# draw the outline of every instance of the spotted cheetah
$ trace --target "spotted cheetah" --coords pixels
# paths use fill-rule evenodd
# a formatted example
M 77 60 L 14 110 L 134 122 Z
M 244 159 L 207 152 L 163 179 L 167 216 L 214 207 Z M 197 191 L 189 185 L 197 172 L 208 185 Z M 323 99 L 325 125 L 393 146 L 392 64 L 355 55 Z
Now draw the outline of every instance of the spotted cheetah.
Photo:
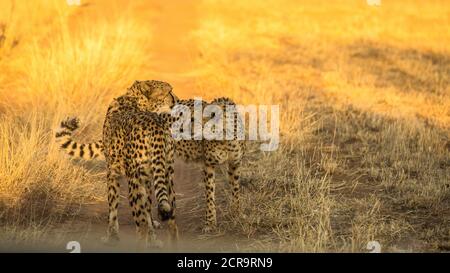
M 175 150 L 176 154 L 187 162 L 197 162 L 203 164 L 206 206 L 206 216 L 205 225 L 203 229 L 204 232 L 210 232 L 215 230 L 217 225 L 215 199 L 215 171 L 217 166 L 225 164 L 228 166 L 228 172 L 229 180 L 232 190 L 232 206 L 236 211 L 239 207 L 239 201 L 241 161 L 243 157 L 245 148 L 244 141 L 240 140 L 236 137 L 237 127 L 239 123 L 240 115 L 237 114 L 233 116 L 235 127 L 234 137 L 230 140 L 208 140 L 204 139 L 198 140 L 175 140 Z M 66 145 L 62 147 L 68 154 L 79 158 L 90 159 L 94 158 L 100 155 L 103 148 L 101 140 L 83 146 L 77 145 Z M 149 111 L 156 111 L 163 106 L 168 106 L 154 93 L 149 95 L 148 100 L 152 102 L 145 107 Z M 224 110 L 228 105 L 235 106 L 235 104 L 230 98 L 218 98 L 209 103 L 204 101 L 200 101 L 203 108 L 209 105 L 216 105 L 220 107 Z M 178 100 L 171 90 L 163 97 L 175 98 L 176 105 L 187 106 L 193 114 L 196 101 L 192 99 L 186 100 Z M 180 118 L 169 114 L 162 114 L 161 116 L 164 120 L 170 126 Z M 191 117 L 191 122 L 194 121 L 194 113 Z M 70 135 L 66 136 L 70 139 Z
M 205 187 L 206 213 L 205 225 L 203 231 L 207 233 L 214 231 L 217 225 L 216 215 L 215 192 L 215 176 L 216 170 L 219 165 L 227 165 L 228 178 L 232 191 L 232 208 L 237 212 L 239 208 L 240 174 L 241 170 L 241 162 L 244 155 L 245 147 L 245 142 L 237 139 L 238 131 L 243 129 L 239 127 L 241 116 L 237 114 L 231 116 L 234 126 L 232 134 L 233 138 L 230 140 L 208 140 L 203 138 L 200 140 L 191 139 L 187 140 L 182 139 L 175 141 L 175 150 L 177 155 L 187 162 L 196 162 L 203 165 L 203 178 Z M 209 103 L 191 99 L 178 101 L 177 105 L 189 107 L 191 115 L 192 132 L 194 132 L 194 109 L 196 103 L 201 103 L 202 109 L 211 105 L 216 105 L 220 107 L 224 114 L 227 106 L 235 106 L 235 104 L 230 98 L 221 97 L 216 99 Z M 202 127 L 208 119 L 202 119 Z
M 178 236 L 178 231 L 175 219 L 175 196 L 173 184 L 174 144 L 170 133 L 170 129 L 158 113 L 147 111 L 146 107 L 153 103 L 158 103 L 150 108 L 155 111 L 164 111 L 164 105 L 170 106 L 175 103 L 175 97 L 165 97 L 173 89 L 168 83 L 157 81 L 136 81 L 127 91 L 125 95 L 115 98 L 108 108 L 103 128 L 103 140 L 92 144 L 79 144 L 71 138 L 72 132 L 78 128 L 78 119 L 68 119 L 61 123 L 61 130 L 56 133 L 56 138 L 61 142 L 61 149 L 70 150 L 69 154 L 83 158 L 94 158 L 103 153 L 107 164 L 107 183 L 109 214 L 106 241 L 113 242 L 119 239 L 118 207 L 119 201 L 119 177 L 125 175 L 128 181 L 129 201 L 139 236 L 142 240 L 150 244 L 157 242 L 154 231 L 154 223 L 152 219 L 151 206 L 152 185 L 155 189 L 155 194 L 158 205 L 158 213 L 161 220 L 168 220 L 171 238 L 176 240 Z M 150 93 L 153 100 L 149 101 Z

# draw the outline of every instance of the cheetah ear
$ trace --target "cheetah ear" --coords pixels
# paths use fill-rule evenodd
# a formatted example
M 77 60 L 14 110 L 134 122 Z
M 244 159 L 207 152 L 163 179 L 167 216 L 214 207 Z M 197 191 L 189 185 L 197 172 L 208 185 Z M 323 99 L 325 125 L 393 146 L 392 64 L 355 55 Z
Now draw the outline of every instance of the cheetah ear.
M 135 80 L 131 86 L 127 88 L 127 93 L 131 95 L 140 95 L 137 93 L 140 93 L 136 90 L 138 86 L 139 83 L 141 83 L 137 80 Z
M 136 80 L 135 80 L 130 88 L 133 89 L 139 86 L 140 81 Z

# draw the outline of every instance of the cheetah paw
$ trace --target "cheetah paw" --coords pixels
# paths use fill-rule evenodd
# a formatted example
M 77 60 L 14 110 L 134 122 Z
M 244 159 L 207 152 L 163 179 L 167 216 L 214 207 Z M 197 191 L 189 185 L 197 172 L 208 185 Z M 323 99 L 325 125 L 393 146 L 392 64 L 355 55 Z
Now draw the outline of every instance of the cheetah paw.
M 153 227 L 156 229 L 162 229 L 162 226 L 160 222 L 156 220 L 153 220 L 152 223 L 153 223 Z
M 217 227 L 215 226 L 205 226 L 202 231 L 203 231 L 203 233 L 207 234 L 211 234 L 217 231 Z

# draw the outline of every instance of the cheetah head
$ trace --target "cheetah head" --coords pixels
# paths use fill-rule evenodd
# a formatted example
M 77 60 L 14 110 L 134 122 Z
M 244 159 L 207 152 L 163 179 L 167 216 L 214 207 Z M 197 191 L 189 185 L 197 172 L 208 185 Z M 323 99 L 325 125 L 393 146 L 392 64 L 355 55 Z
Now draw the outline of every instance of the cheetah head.
M 155 112 L 159 113 L 164 112 L 169 112 L 173 106 L 177 103 L 178 99 L 174 93 L 172 87 L 169 83 L 161 81 L 151 80 L 147 80 L 143 81 L 135 81 L 132 86 L 128 90 L 128 94 L 132 96 L 138 97 L 139 101 L 139 106 L 142 110 Z

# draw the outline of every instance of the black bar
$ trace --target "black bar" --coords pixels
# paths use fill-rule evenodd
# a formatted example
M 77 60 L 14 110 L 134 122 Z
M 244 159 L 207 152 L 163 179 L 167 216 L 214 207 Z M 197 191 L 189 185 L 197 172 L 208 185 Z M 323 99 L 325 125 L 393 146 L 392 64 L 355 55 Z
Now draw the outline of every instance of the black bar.
M 313 272 L 333 272 L 337 270 L 365 272 L 369 271 L 376 272 L 384 272 L 396 270 L 403 272 L 411 270 L 425 269 L 430 272 L 435 268 L 446 268 L 450 257 L 450 253 L 422 254 L 401 253 L 361 254 L 315 254 L 309 253 L 305 254 L 297 253 L 147 253 L 128 253 L 124 254 L 116 253 L 103 254 L 97 253 L 64 254 L 35 253 L 37 254 L 0 254 L 0 260 L 5 268 L 10 264 L 17 270 L 24 265 L 32 265 L 35 270 L 42 265 L 42 270 L 46 270 L 53 266 L 60 270 L 64 268 L 55 265 L 59 264 L 66 265 L 71 271 L 82 272 L 91 272 L 97 269 L 103 272 L 122 268 L 128 271 L 144 270 L 148 272 L 156 272 L 156 270 L 167 270 L 167 272 Z

